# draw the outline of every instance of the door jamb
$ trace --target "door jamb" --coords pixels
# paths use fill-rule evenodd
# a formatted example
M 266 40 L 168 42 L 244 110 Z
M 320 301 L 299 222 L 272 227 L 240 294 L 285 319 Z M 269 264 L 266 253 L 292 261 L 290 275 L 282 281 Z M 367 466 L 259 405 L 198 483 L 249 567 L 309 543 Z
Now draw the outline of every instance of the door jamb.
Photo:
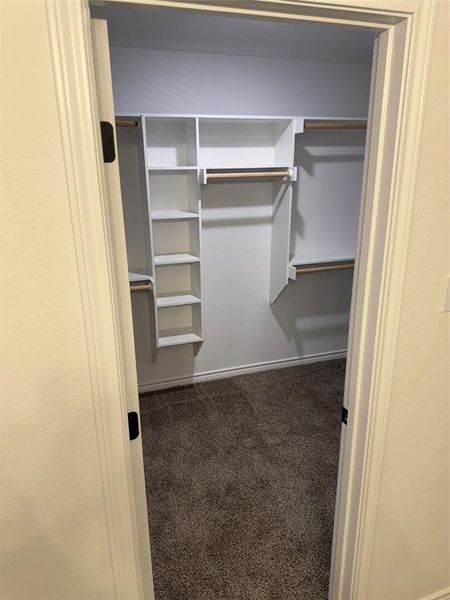
M 194 10 L 248 14 L 262 17 L 337 23 L 374 28 L 384 32 L 383 53 L 379 55 L 377 80 L 383 91 L 374 103 L 367 164 L 364 204 L 366 211 L 362 225 L 367 246 L 361 240 L 355 275 L 350 343 L 353 350 L 348 366 L 345 399 L 350 415 L 343 451 L 336 514 L 330 599 L 354 600 L 366 597 L 372 544 L 392 382 L 419 151 L 435 8 L 435 3 L 422 0 L 351 0 L 344 9 L 338 0 L 295 1 L 281 0 L 236 0 L 231 7 L 222 1 L 186 2 L 182 0 L 136 0 L 130 3 Z M 137 535 L 128 433 L 123 385 L 124 363 L 118 343 L 119 318 L 113 302 L 115 295 L 112 251 L 108 234 L 107 197 L 101 170 L 100 140 L 92 81 L 93 61 L 89 40 L 89 10 L 86 0 L 68 2 L 46 0 L 50 41 L 52 52 L 72 223 L 84 316 L 86 337 L 111 554 L 117 598 L 141 598 L 142 580 Z M 393 89 L 397 80 L 399 105 L 393 106 Z

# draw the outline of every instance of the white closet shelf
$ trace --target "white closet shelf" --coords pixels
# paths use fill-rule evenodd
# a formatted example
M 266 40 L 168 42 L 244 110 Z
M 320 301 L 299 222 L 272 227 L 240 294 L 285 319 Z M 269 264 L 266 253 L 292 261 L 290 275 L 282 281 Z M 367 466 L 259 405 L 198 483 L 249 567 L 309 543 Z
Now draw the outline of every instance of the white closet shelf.
M 129 282 L 131 283 L 148 281 L 153 282 L 153 278 L 151 276 L 139 273 L 133 272 L 129 272 L 128 274 Z
M 197 257 L 188 253 L 177 253 L 173 254 L 156 255 L 154 258 L 154 262 L 156 266 L 168 265 L 177 264 L 182 264 L 195 263 L 200 262 L 200 259 Z
M 158 344 L 159 347 L 166 347 L 194 343 L 202 342 L 203 340 L 200 336 L 193 332 L 191 328 L 175 328 L 173 329 L 161 330 L 159 335 Z
M 175 293 L 163 294 L 159 295 L 157 299 L 157 307 L 160 308 L 188 305 L 197 304 L 201 303 L 200 298 L 195 295 L 191 292 L 173 292 Z
M 148 165 L 148 170 L 151 171 L 164 171 L 173 172 L 182 171 L 180 172 L 187 171 L 197 171 L 199 167 L 195 166 L 168 166 Z
M 322 256 L 312 255 L 295 255 L 290 261 L 289 265 L 296 267 L 306 266 L 313 265 L 330 264 L 334 264 L 354 262 L 356 256 L 345 256 L 339 257 L 326 255 Z
M 156 210 L 151 213 L 152 220 L 159 221 L 179 220 L 194 219 L 198 219 L 200 214 L 183 210 Z

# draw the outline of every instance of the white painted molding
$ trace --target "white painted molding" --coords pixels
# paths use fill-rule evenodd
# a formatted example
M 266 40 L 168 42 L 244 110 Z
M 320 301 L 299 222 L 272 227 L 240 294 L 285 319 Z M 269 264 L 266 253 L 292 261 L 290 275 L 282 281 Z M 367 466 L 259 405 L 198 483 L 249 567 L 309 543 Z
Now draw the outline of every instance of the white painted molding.
M 420 598 L 420 600 L 450 600 L 450 587 L 447 587 L 447 588 L 434 592 L 426 596 Z
M 136 536 L 135 506 L 131 476 L 130 448 L 124 389 L 124 365 L 119 344 L 119 318 L 114 304 L 112 263 L 106 238 L 105 191 L 100 152 L 99 127 L 90 60 L 90 18 L 88 6 L 82 1 L 66 2 L 47 0 L 46 5 L 56 91 L 61 128 L 65 170 L 80 290 L 73 291 L 80 294 L 84 313 L 84 325 L 100 465 L 112 568 L 116 598 L 142 599 L 141 571 L 135 543 Z
M 349 344 L 349 355 L 345 402 L 350 412 L 343 456 L 344 463 L 339 482 L 332 568 L 330 599 L 355 600 L 367 597 L 385 442 L 393 378 L 413 202 L 430 52 L 434 3 L 423 3 L 418 11 L 394 26 L 385 29 L 378 40 L 378 56 L 371 111 L 373 121 L 369 129 L 367 147 L 368 157 L 363 196 L 362 241 L 354 283 L 357 295 L 352 310 Z
M 301 357 L 249 364 L 241 366 L 202 372 L 188 377 L 174 378 L 144 383 L 139 386 L 139 392 L 142 393 L 208 381 L 234 377 L 241 375 L 250 374 L 265 371 L 291 367 L 344 358 L 346 357 L 346 350 L 333 351 L 333 352 L 314 354 Z
M 106 241 L 111 262 L 111 274 L 113 278 L 112 293 L 112 300 L 117 320 L 116 341 L 121 367 L 122 397 L 126 404 L 123 408 L 123 412 L 136 412 L 139 416 L 139 404 L 136 361 L 133 334 L 133 325 L 126 244 L 121 192 L 119 167 L 117 159 L 111 163 L 99 165 L 104 177 L 107 201 L 103 211 L 107 215 L 106 224 Z M 142 579 L 142 596 L 148 600 L 154 600 L 154 592 L 150 548 L 150 541 L 142 443 L 142 435 L 129 443 L 132 474 L 130 481 L 130 491 L 133 495 L 136 526 L 135 551 L 140 560 Z M 93 93 L 97 99 L 98 119 L 114 124 L 114 105 L 107 22 L 101 19 L 90 19 L 93 83 Z
M 383 29 L 383 25 L 392 24 L 401 20 L 406 13 L 406 15 L 417 8 L 423 0 L 347 0 L 346 8 L 340 0 L 288 0 L 235 0 L 231 2 L 227 0 L 199 0 L 195 1 L 181 0 L 125 0 L 125 2 L 142 5 L 198 11 L 206 11 L 212 13 L 226 14 L 278 19 L 285 19 L 309 22 L 322 22 L 364 27 L 370 29 Z M 123 2 L 123 0 L 108 0 L 112 2 Z
M 398 112 L 395 120 L 386 113 L 386 120 L 380 124 L 386 129 L 382 134 L 387 145 L 383 153 L 380 175 L 379 200 L 388 199 L 388 209 L 384 235 L 383 262 L 379 280 L 378 305 L 370 318 L 378 321 L 371 346 L 373 354 L 370 366 L 361 361 L 359 393 L 369 392 L 366 398 L 368 411 L 364 449 L 357 446 L 359 452 L 363 452 L 364 460 L 361 476 L 356 536 L 354 549 L 352 581 L 350 598 L 355 600 L 367 597 L 387 427 L 392 388 L 406 268 L 406 264 L 423 120 L 425 92 L 427 86 L 435 7 L 433 2 L 422 4 L 419 11 L 391 29 L 387 47 L 389 59 L 388 83 L 399 82 L 399 99 Z M 391 173 L 385 173 L 387 160 Z M 366 303 L 374 300 L 367 297 Z M 391 104 L 395 101 L 395 97 L 390 99 Z M 372 264 L 376 265 L 375 255 Z

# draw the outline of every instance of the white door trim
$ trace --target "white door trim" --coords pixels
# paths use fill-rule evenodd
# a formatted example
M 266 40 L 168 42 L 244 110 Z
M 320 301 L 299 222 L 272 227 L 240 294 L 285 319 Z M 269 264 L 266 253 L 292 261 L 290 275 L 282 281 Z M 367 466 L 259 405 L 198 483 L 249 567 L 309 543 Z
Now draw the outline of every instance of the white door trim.
M 366 175 L 363 222 L 364 238 L 361 242 L 355 280 L 355 293 L 350 340 L 352 351 L 347 380 L 346 402 L 350 412 L 341 462 L 330 599 L 360 600 L 366 597 L 367 583 L 393 373 L 416 175 L 435 6 L 433 2 L 421 0 L 347 0 L 345 9 L 339 0 L 294 1 L 282 0 L 236 0 L 231 8 L 229 3 L 209 0 L 199 3 L 169 0 L 139 0 L 143 4 L 201 10 L 228 11 L 289 19 L 337 22 L 382 29 L 377 66 L 376 96 L 372 108 L 373 118 L 367 150 L 370 158 Z M 74 238 L 85 318 L 85 326 L 95 410 L 112 560 L 118 598 L 142 598 L 142 585 L 128 436 L 125 411 L 124 362 L 119 346 L 120 316 L 114 306 L 113 252 L 109 242 L 106 194 L 101 169 L 97 112 L 92 84 L 92 56 L 89 39 L 87 6 L 84 0 L 69 2 L 47 0 L 50 34 L 61 123 Z
M 113 266 L 112 272 L 113 280 L 113 302 L 120 327 L 116 332 L 117 338 L 117 346 L 123 371 L 122 382 L 123 389 L 122 396 L 127 405 L 123 407 L 124 412 L 135 413 L 140 423 L 140 413 L 131 303 L 129 283 L 125 232 L 118 160 L 103 165 L 103 172 L 108 201 L 107 212 L 107 234 Z M 146 499 L 142 436 L 138 436 L 130 442 L 130 455 L 132 471 L 132 483 L 131 487 L 134 497 L 135 518 L 139 525 L 135 541 L 136 553 L 140 560 L 142 574 L 142 596 L 149 600 L 154 600 L 154 592 L 151 561 L 149 529 L 148 525 L 149 515 Z M 92 48 L 95 71 L 95 93 L 99 119 L 111 123 L 116 137 L 113 93 L 109 42 L 106 19 L 90 19 Z
M 89 8 L 85 2 L 50 0 L 46 4 L 54 73 L 62 135 L 62 143 L 75 251 L 84 319 L 84 325 L 103 488 L 103 492 L 116 597 L 122 599 L 142 599 L 142 578 L 131 464 L 127 416 L 125 360 L 120 342 L 121 322 L 115 299 L 114 257 L 108 236 L 107 198 L 104 179 L 95 91 L 93 63 L 91 48 Z

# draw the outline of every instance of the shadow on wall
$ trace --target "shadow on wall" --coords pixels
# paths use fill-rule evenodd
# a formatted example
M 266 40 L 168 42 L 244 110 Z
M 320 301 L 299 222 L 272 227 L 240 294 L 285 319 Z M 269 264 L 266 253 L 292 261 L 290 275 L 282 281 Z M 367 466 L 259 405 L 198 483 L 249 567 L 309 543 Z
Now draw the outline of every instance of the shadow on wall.
M 327 196 L 334 194 L 341 198 L 341 202 L 347 203 L 344 195 L 349 194 L 348 200 L 354 198 L 350 204 L 357 218 L 364 157 L 365 143 L 365 131 L 358 130 L 328 131 L 315 130 L 296 135 L 294 165 L 298 167 L 298 179 L 293 188 L 293 201 L 291 247 L 292 254 L 296 254 L 294 247 L 297 243 L 301 243 L 307 234 L 305 217 L 301 209 L 303 202 L 313 202 L 317 207 L 317 214 L 314 218 L 313 226 L 320 226 L 317 220 L 328 215 L 321 215 L 321 203 L 327 202 Z M 311 220 L 311 207 L 304 206 Z M 322 178 L 325 165 L 327 170 L 326 178 Z M 330 202 L 336 202 L 337 198 L 330 197 Z
M 300 134 L 296 134 L 295 141 L 295 148 L 294 165 L 298 165 L 310 175 L 313 176 L 318 162 L 326 163 L 339 162 L 360 162 L 364 160 L 365 135 L 365 130 L 335 130 L 331 131 L 323 130 L 310 130 Z
M 294 163 L 299 169 L 298 179 L 293 190 L 293 203 L 291 233 L 291 255 L 326 257 L 351 257 L 355 251 L 365 144 L 365 131 L 358 130 L 326 131 L 315 130 L 296 135 Z M 283 330 L 286 336 L 293 339 L 300 356 L 324 351 L 324 340 L 343 340 L 339 349 L 346 349 L 352 289 L 353 270 L 309 273 L 298 275 L 296 281 L 290 281 L 288 287 L 271 307 L 272 312 Z
M 313 273 L 298 275 L 296 281 L 290 281 L 287 287 L 271 306 L 271 311 L 287 338 L 292 339 L 295 344 L 299 356 L 323 352 L 323 339 L 343 339 L 347 340 L 352 288 L 353 272 L 348 271 Z M 346 349 L 346 342 L 339 348 L 330 348 L 330 351 Z

